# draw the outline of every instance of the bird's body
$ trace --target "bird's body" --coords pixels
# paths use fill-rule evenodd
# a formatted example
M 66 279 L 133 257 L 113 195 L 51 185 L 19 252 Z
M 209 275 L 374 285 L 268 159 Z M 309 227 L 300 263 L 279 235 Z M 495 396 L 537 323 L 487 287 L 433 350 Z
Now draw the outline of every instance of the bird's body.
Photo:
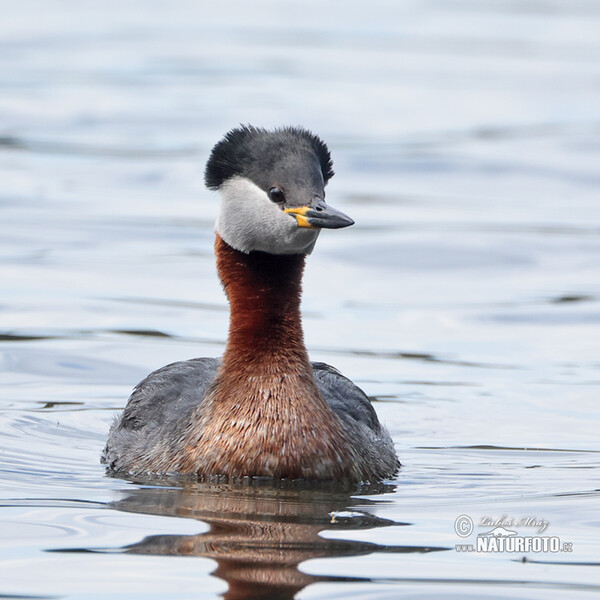
M 381 426 L 367 396 L 349 380 L 324 363 L 310 363 L 303 339 L 300 309 L 301 279 L 306 255 L 311 251 L 321 227 L 338 228 L 353 222 L 324 203 L 324 184 L 333 175 L 326 145 L 305 130 L 290 128 L 273 132 L 252 128 L 243 128 L 231 132 L 214 148 L 205 173 L 208 186 L 222 191 L 224 205 L 217 223 L 216 254 L 218 271 L 230 303 L 230 329 L 223 359 L 202 358 L 171 364 L 152 373 L 135 388 L 121 418 L 112 427 L 102 460 L 114 471 L 140 473 L 192 473 L 202 476 L 297 478 L 350 482 L 377 481 L 394 474 L 399 466 L 388 432 Z

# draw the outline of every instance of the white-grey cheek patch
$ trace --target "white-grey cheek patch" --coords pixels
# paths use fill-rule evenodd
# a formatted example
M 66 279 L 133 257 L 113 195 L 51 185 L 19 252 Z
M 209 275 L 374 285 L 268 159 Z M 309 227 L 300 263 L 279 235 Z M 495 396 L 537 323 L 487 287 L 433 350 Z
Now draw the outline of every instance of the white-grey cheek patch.
M 226 243 L 235 249 L 245 253 L 253 251 L 261 251 L 273 254 L 311 253 L 320 230 L 299 227 L 295 217 L 282 211 L 280 207 L 271 201 L 264 191 L 247 178 L 233 177 L 222 184 L 219 190 L 222 197 L 221 210 L 215 227 L 216 231 Z

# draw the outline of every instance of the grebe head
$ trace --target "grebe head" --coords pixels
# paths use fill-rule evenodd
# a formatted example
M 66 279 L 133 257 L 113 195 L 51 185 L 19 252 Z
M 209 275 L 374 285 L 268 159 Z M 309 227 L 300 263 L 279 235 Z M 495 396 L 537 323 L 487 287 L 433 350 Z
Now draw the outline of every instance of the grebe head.
M 273 254 L 309 254 L 312 250 L 321 228 L 340 228 L 354 224 L 350 218 L 325 203 L 325 186 L 334 173 L 330 154 L 325 142 L 304 128 L 288 127 L 271 131 L 250 126 L 243 126 L 230 131 L 213 149 L 206 166 L 205 181 L 208 188 L 221 191 L 222 203 L 215 230 L 227 244 L 241 252 L 261 251 Z

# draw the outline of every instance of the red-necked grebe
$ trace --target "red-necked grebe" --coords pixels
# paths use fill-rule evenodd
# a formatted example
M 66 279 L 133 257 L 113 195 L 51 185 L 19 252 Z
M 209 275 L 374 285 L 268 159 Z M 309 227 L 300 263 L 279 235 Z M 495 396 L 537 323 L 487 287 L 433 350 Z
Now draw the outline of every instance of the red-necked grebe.
M 223 358 L 199 358 L 170 364 L 152 373 L 136 386 L 121 417 L 113 425 L 101 460 L 114 471 L 132 473 L 191 473 L 200 476 L 295 478 L 348 482 L 377 481 L 395 474 L 399 466 L 390 436 L 380 423 L 366 394 L 329 364 L 310 363 L 303 339 L 300 308 L 301 280 L 306 254 L 310 254 L 322 228 L 337 229 L 354 224 L 350 218 L 325 203 L 325 186 L 333 174 L 330 152 L 324 142 L 305 129 L 290 127 L 270 131 L 245 125 L 229 132 L 213 149 L 204 171 L 206 186 L 221 193 L 221 208 L 216 227 L 216 255 L 218 272 L 230 304 L 230 328 Z

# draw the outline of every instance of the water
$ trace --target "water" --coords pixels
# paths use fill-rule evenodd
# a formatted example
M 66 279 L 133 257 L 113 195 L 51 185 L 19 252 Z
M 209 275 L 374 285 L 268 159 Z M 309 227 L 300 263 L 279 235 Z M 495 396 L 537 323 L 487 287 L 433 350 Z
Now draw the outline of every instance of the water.
M 247 3 L 26 1 L 1 3 L 0 33 L 0 373 L 2 388 L 0 475 L 0 596 L 23 598 L 213 598 L 227 592 L 229 598 L 589 598 L 599 593 L 600 237 L 598 194 L 600 187 L 600 9 L 594 1 L 484 1 Z M 357 220 L 355 228 L 323 234 L 306 270 L 304 303 L 306 339 L 312 358 L 332 363 L 366 389 L 394 438 L 403 467 L 396 480 L 349 494 L 330 489 L 249 485 L 240 487 L 125 480 L 107 477 L 98 460 L 111 421 L 139 379 L 167 362 L 223 352 L 228 310 L 215 273 L 212 248 L 217 199 L 202 187 L 202 166 L 213 143 L 238 122 L 266 125 L 302 124 L 319 133 L 332 148 L 337 174 L 328 188 L 328 200 Z M 455 544 L 472 543 L 497 522 L 525 537 L 541 529 L 520 520 L 548 521 L 544 534 L 572 545 L 572 552 L 457 552 Z M 461 514 L 473 519 L 473 533 L 461 539 L 453 527 Z

